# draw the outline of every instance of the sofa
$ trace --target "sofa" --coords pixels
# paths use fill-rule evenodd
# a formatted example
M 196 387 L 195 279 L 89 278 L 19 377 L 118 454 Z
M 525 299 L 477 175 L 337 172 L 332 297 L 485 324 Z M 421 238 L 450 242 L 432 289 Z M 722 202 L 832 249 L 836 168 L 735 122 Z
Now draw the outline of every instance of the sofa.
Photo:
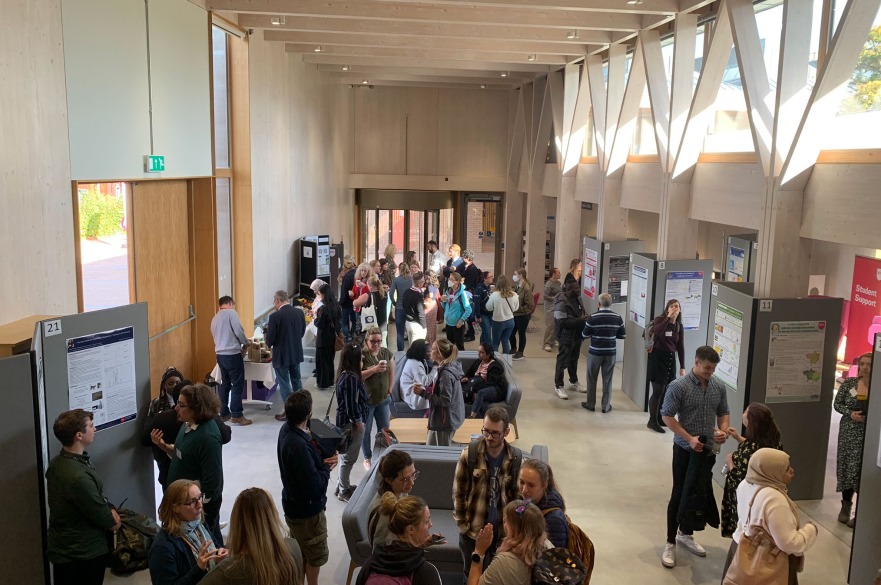
M 425 415 L 425 411 L 419 411 L 412 409 L 401 397 L 400 379 L 403 366 L 407 359 L 405 352 L 397 352 L 394 357 L 395 363 L 394 378 L 390 390 L 392 397 L 390 412 L 393 418 L 420 418 Z M 504 356 L 497 356 L 498 361 L 502 364 L 508 384 L 508 388 L 505 401 L 492 404 L 506 409 L 515 433 L 515 438 L 519 438 L 519 432 L 517 427 L 516 416 L 522 396 L 522 390 L 514 374 L 510 361 Z M 465 373 L 478 358 L 476 350 L 466 350 L 459 352 L 457 359 L 461 364 Z
M 387 450 L 403 450 L 410 454 L 421 475 L 410 494 L 424 498 L 430 510 L 433 527 L 431 532 L 443 534 L 447 540 L 445 544 L 432 546 L 426 549 L 426 560 L 435 565 L 440 572 L 463 573 L 464 561 L 458 545 L 458 529 L 453 517 L 453 503 L 452 490 L 457 462 L 463 450 L 462 446 L 443 447 L 403 444 L 390 446 Z M 368 508 L 379 488 L 378 465 L 374 465 L 359 485 L 342 513 L 342 526 L 351 560 L 345 585 L 350 585 L 355 568 L 362 566 L 372 551 L 367 535 Z M 548 451 L 546 446 L 536 445 L 528 452 L 523 455 L 548 462 Z

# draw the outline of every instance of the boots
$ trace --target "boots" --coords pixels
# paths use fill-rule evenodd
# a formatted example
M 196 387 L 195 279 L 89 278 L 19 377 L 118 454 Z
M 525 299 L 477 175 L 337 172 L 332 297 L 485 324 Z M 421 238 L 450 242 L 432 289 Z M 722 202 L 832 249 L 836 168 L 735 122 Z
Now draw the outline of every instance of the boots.
M 840 511 L 838 515 L 838 521 L 843 524 L 849 524 L 851 517 L 852 505 L 852 501 L 842 500 L 841 502 L 842 506 Z

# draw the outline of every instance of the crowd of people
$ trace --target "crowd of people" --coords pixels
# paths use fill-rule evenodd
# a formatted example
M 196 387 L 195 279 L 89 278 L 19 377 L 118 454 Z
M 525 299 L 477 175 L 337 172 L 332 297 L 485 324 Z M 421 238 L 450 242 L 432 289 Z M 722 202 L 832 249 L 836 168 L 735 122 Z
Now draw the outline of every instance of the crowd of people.
M 141 441 L 153 450 L 163 494 L 158 513 L 162 529 L 149 551 L 149 569 L 153 584 L 230 583 L 317 583 L 320 570 L 330 558 L 325 510 L 332 471 L 337 470 L 333 495 L 345 503 L 356 492 L 350 473 L 359 459 L 367 471 L 374 467 L 376 435 L 389 428 L 391 393 L 397 368 L 402 401 L 427 418 L 427 445 L 449 446 L 466 417 L 483 420 L 479 438 L 462 450 L 451 489 L 466 585 L 531 584 L 533 568 L 549 547 L 576 548 L 591 562 L 567 513 L 561 490 L 548 463 L 527 457 L 509 442 L 509 411 L 492 405 L 505 399 L 508 383 L 498 352 L 523 360 L 528 322 L 539 296 L 523 268 L 508 277 L 477 269 L 472 252 L 450 245 L 446 258 L 431 241 L 426 271 L 412 255 L 395 267 L 393 245 L 380 260 L 357 265 L 347 256 L 339 282 L 339 300 L 331 284 L 316 280 L 309 324 L 303 311 L 291 306 L 286 291 L 277 291 L 265 335 L 283 404 L 277 445 L 283 524 L 270 494 L 258 487 L 246 489 L 234 501 L 226 544 L 221 532 L 220 511 L 224 484 L 222 446 L 231 440 L 230 425 L 249 426 L 242 409 L 243 349 L 248 343 L 231 297 L 222 297 L 212 326 L 220 378 L 217 389 L 190 381 L 173 366 L 163 374 L 158 395 L 150 404 Z M 678 546 L 701 558 L 707 554 L 693 533 L 711 525 L 732 539 L 722 583 L 746 585 L 743 559 L 756 547 L 769 545 L 785 554 L 785 583 L 796 583 L 805 552 L 814 544 L 819 530 L 812 522 L 803 522 L 786 492 L 795 475 L 770 407 L 751 402 L 742 415 L 743 434 L 730 426 L 726 386 L 713 376 L 720 357 L 711 346 L 697 348 L 692 367 L 686 370 L 681 305 L 674 298 L 646 329 L 650 389 L 648 429 L 673 433 L 672 484 L 661 564 L 674 568 Z M 48 548 L 56 583 L 101 583 L 109 552 L 107 534 L 120 528 L 120 515 L 104 497 L 102 483 L 85 450 L 96 438 L 91 412 L 74 410 L 60 414 L 52 429 L 63 447 L 47 468 L 50 521 Z M 546 309 L 542 350 L 555 351 L 554 394 L 564 400 L 572 391 L 587 393 L 582 408 L 596 411 L 598 377 L 602 372 L 601 412 L 609 414 L 616 345 L 626 332 L 608 294 L 598 295 L 596 312 L 588 314 L 581 300 L 581 262 L 573 260 L 564 280 L 554 267 L 541 295 Z M 409 495 L 420 474 L 412 458 L 404 451 L 390 450 L 377 462 L 380 488 L 369 508 L 368 532 L 373 552 L 358 575 L 357 584 L 377 582 L 376 576 L 408 577 L 413 584 L 441 584 L 440 572 L 425 558 L 425 548 L 444 541 L 445 535 L 432 534 L 431 511 L 422 499 Z M 846 379 L 837 392 L 833 408 L 841 414 L 837 462 L 837 491 L 843 493 L 839 521 L 853 527 L 853 497 L 859 490 L 859 474 L 872 355 L 860 357 L 857 377 Z M 310 434 L 313 399 L 302 383 L 303 337 L 309 327 L 314 334 L 316 390 L 331 389 L 342 443 L 330 449 Z M 731 439 L 738 445 L 726 458 L 726 478 L 720 515 L 711 491 L 712 472 L 720 445 Z M 458 358 L 466 342 L 478 341 L 477 358 L 465 372 Z M 578 382 L 578 364 L 583 340 L 589 340 L 586 389 Z M 394 320 L 397 351 L 406 352 L 398 365 L 388 346 L 388 326 Z

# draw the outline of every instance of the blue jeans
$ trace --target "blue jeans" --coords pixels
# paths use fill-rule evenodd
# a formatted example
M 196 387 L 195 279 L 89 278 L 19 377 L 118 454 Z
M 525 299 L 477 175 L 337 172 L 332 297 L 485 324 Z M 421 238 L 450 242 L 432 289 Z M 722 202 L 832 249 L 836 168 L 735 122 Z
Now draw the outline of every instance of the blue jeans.
M 489 386 L 478 390 L 474 397 L 474 399 L 471 411 L 476 414 L 478 418 L 483 419 L 487 411 L 492 404 L 503 401 L 505 397 L 499 398 L 499 389 L 494 386 Z
M 342 307 L 342 333 L 347 340 L 357 334 L 357 330 L 359 323 L 359 316 L 354 312 L 354 308 L 350 307 Z
M 486 343 L 491 346 L 493 345 L 492 326 L 493 322 L 491 316 L 485 315 L 481 315 L 481 322 L 480 324 L 481 328 L 480 343 Z
M 292 392 L 302 390 L 302 384 L 300 370 L 300 364 L 289 366 L 273 367 L 276 377 L 276 382 L 278 386 L 279 394 L 282 401 L 282 406 L 284 409 L 284 404 Z
M 404 351 L 405 347 L 406 323 L 406 311 L 402 308 L 395 308 L 395 321 L 397 336 L 397 351 Z
M 492 321 L 492 342 L 494 351 L 498 351 L 500 342 L 503 348 L 503 353 L 507 354 L 511 353 L 510 340 L 510 335 L 514 328 L 514 320 L 513 318 L 506 321 Z
M 390 407 L 391 397 L 387 396 L 383 402 L 377 405 L 368 405 L 365 421 L 365 427 L 362 442 L 362 451 L 365 458 L 368 459 L 372 458 L 372 448 L 375 442 L 372 430 L 374 419 L 379 430 L 389 427 Z
M 238 419 L 243 416 L 242 394 L 244 387 L 244 362 L 241 353 L 230 355 L 216 355 L 217 362 L 220 367 L 222 380 L 220 386 L 221 417 L 231 416 Z

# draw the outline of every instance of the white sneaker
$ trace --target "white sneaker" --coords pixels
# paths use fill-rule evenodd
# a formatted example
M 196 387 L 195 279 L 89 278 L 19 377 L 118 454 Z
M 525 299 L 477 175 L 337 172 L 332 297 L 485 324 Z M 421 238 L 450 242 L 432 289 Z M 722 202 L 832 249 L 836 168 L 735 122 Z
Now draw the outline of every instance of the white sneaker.
M 555 394 L 556 394 L 558 398 L 562 399 L 567 400 L 569 397 L 568 393 L 564 390 L 564 388 L 560 386 L 561 387 L 555 387 Z
M 696 555 L 702 557 L 706 557 L 706 550 L 699 544 L 695 541 L 692 535 L 686 535 L 678 531 L 676 538 L 677 543 L 681 544 L 691 552 Z
M 586 393 L 587 392 L 586 388 L 582 387 L 579 383 L 575 382 L 577 383 L 570 383 L 568 390 L 574 392 Z
M 664 551 L 661 558 L 663 566 L 667 568 L 671 568 L 675 567 L 675 544 L 667 543 L 665 545 Z
M 552 350 L 551 346 L 549 345 L 544 345 L 543 350 L 546 352 L 551 352 Z

